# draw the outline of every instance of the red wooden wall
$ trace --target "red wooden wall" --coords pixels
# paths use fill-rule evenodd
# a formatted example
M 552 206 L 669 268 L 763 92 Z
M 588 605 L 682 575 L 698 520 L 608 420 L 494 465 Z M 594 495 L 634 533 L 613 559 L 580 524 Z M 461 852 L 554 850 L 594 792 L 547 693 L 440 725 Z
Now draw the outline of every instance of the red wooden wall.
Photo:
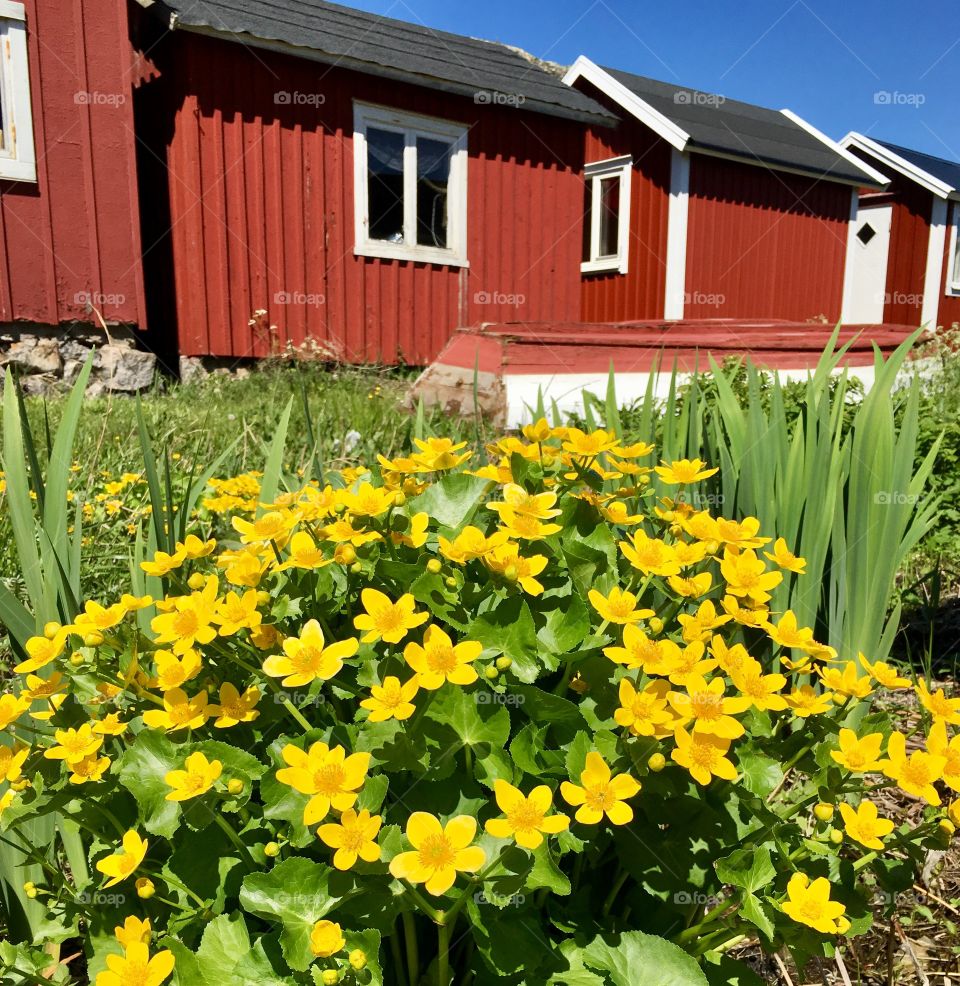
M 507 107 L 476 106 L 472 101 L 276 53 L 178 32 L 153 53 L 161 76 L 144 87 L 165 86 L 173 119 L 167 155 L 179 346 L 182 353 L 238 357 L 267 354 L 273 346 L 313 339 L 352 360 L 421 363 L 432 361 L 457 326 L 479 322 L 575 318 L 579 307 L 584 126 Z M 354 99 L 468 123 L 468 269 L 354 256 L 352 131 Z M 274 95 L 279 92 L 318 94 L 320 105 L 277 105 Z M 255 309 L 264 309 L 277 331 L 273 339 L 248 325 Z
M 886 169 L 886 175 L 892 179 L 887 193 L 893 205 L 890 248 L 888 259 L 884 321 L 890 323 L 919 326 L 921 320 L 930 230 L 932 194 L 890 169 Z M 883 169 L 882 163 L 878 162 L 877 167 Z
M 140 246 L 133 126 L 131 57 L 128 53 L 126 6 L 113 0 L 26 0 L 29 61 L 38 183 L 0 181 L 0 321 L 26 321 L 51 325 L 73 321 L 97 323 L 86 302 L 90 297 L 106 319 L 143 326 L 145 321 Z
M 688 298 L 685 318 L 779 318 L 803 321 L 822 315 L 832 322 L 840 317 L 852 188 L 848 186 L 693 153 L 691 157 L 686 281 Z
M 630 248 L 627 273 L 592 273 L 583 275 L 581 317 L 585 321 L 617 321 L 661 318 L 664 311 L 671 149 L 667 143 L 638 121 L 627 117 L 615 131 L 607 128 L 590 128 L 587 134 L 585 162 L 589 163 L 629 154 L 633 155 L 634 165 L 631 182 Z M 601 102 L 608 102 L 590 86 L 586 91 Z

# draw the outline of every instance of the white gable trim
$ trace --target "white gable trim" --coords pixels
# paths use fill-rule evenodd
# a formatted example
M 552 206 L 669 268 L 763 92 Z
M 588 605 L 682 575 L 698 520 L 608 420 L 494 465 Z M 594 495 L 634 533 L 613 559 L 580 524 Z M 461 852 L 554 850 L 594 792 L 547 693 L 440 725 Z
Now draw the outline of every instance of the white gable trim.
M 858 217 L 859 205 L 859 191 L 854 187 L 851 191 L 851 201 L 844 275 L 841 316 L 841 321 L 848 324 L 851 320 L 850 313 L 855 302 L 854 293 L 854 269 L 856 254 L 856 244 L 855 231 Z
M 944 262 L 944 256 L 947 237 L 947 222 L 948 204 L 946 200 L 937 196 L 932 202 L 930 225 L 921 316 L 921 325 L 929 329 L 936 330 L 939 313 L 939 305 Z
M 686 295 L 686 265 L 688 232 L 690 156 L 675 149 L 671 153 L 671 185 L 668 212 L 668 232 L 666 258 L 664 319 L 671 320 L 684 318 Z
M 865 173 L 874 181 L 881 185 L 888 186 L 890 179 L 857 157 L 843 146 L 830 138 L 821 131 L 789 109 L 782 109 L 781 113 L 797 125 L 819 140 L 853 166 Z
M 881 161 L 884 165 L 906 176 L 927 190 L 941 198 L 945 199 L 958 190 L 924 171 L 891 150 L 863 135 L 852 131 L 841 140 L 840 145 L 845 148 L 853 147 L 862 151 Z M 868 165 L 861 164 L 865 169 Z
M 637 119 L 649 127 L 678 151 L 683 151 L 690 139 L 689 134 L 585 56 L 581 55 L 566 73 L 562 81 L 571 87 L 581 78 L 589 82 Z

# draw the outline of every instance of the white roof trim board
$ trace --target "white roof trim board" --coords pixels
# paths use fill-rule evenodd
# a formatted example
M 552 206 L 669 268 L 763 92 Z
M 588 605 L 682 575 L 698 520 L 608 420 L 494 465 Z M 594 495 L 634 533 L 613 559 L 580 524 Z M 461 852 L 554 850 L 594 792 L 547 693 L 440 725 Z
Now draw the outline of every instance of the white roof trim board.
M 625 86 L 585 56 L 581 54 L 563 77 L 563 82 L 571 88 L 579 78 L 584 78 L 664 139 L 680 152 L 684 151 L 689 143 L 690 135 L 640 97 L 633 93 Z
M 958 189 L 944 182 L 910 162 L 887 147 L 858 132 L 851 131 L 839 143 L 845 149 L 853 148 L 858 149 L 881 161 L 886 166 L 901 173 L 938 197 L 946 199 L 957 193 Z M 862 167 L 868 166 L 861 162 Z
M 870 166 L 855 155 L 851 153 L 841 144 L 833 140 L 811 124 L 789 109 L 784 108 L 780 111 L 788 118 L 834 150 L 847 161 L 865 171 L 873 180 L 882 185 L 889 185 L 889 178 Z

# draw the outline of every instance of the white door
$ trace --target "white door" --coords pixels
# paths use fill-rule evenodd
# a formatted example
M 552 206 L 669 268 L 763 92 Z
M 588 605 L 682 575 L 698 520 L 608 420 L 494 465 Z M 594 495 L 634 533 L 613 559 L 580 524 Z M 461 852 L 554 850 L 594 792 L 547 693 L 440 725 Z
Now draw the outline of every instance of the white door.
M 865 323 L 872 324 L 883 323 L 892 218 L 892 204 L 868 207 L 861 207 L 851 230 L 852 242 L 848 260 L 852 265 L 852 282 L 848 308 L 844 321 L 855 324 Z

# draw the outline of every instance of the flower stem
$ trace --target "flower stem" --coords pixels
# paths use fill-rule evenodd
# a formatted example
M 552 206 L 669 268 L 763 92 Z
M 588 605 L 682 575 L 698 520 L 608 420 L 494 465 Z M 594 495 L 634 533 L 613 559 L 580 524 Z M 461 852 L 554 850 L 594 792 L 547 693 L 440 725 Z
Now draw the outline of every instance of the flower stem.
M 439 986 L 449 986 L 449 943 L 450 939 L 451 925 L 445 922 L 438 923 L 438 982 Z
M 441 917 L 441 913 L 426 900 L 412 884 L 405 880 L 400 880 L 411 897 L 411 898 L 430 920 L 436 923 L 440 923 Z
M 608 916 L 619 893 L 629 878 L 629 874 L 625 869 L 615 882 L 602 908 L 602 914 L 604 917 Z
M 248 847 L 244 844 L 233 827 L 219 812 L 214 812 L 214 819 L 219 826 L 238 850 L 242 858 L 250 870 L 255 870 L 257 865 L 249 851 Z
M 408 978 L 411 985 L 419 983 L 419 958 L 415 924 L 411 912 L 403 911 L 401 915 L 404 929 L 405 945 L 406 949 Z

